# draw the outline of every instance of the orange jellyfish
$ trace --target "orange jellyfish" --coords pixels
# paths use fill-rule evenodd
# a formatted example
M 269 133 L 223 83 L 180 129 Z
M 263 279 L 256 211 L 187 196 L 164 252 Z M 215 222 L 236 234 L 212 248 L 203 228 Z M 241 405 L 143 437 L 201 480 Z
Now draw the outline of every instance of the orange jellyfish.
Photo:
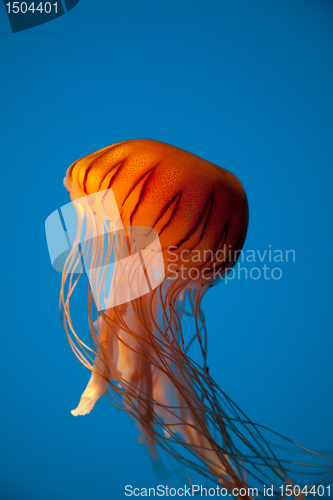
M 271 445 L 264 437 L 264 428 L 251 422 L 211 378 L 207 365 L 207 335 L 201 301 L 208 289 L 222 278 L 235 263 L 245 240 L 248 222 L 248 202 L 243 186 L 232 173 L 179 148 L 156 141 L 143 139 L 121 142 L 102 149 L 73 163 L 68 170 L 64 182 L 73 203 L 88 197 L 90 202 L 77 204 L 78 221 L 77 236 L 84 234 L 84 244 L 74 247 L 67 260 L 63 273 L 60 305 L 63 324 L 75 354 L 92 372 L 90 380 L 73 415 L 83 415 L 90 412 L 98 399 L 106 393 L 111 403 L 127 411 L 141 433 L 138 441 L 145 444 L 157 472 L 165 474 L 183 471 L 189 482 L 188 470 L 192 469 L 215 481 L 230 491 L 247 487 L 251 479 L 275 485 L 279 494 L 279 484 L 290 484 L 290 469 L 278 459 Z M 164 275 L 157 286 L 146 286 L 147 271 L 142 264 L 142 253 L 130 267 L 115 258 L 111 284 L 106 287 L 105 280 L 89 281 L 88 306 L 91 347 L 79 339 L 71 318 L 70 299 L 78 282 L 72 269 L 91 258 L 89 268 L 99 279 L 106 274 L 101 268 L 101 255 L 108 260 L 122 248 L 134 257 L 135 228 L 142 228 L 146 239 L 153 232 L 158 235 L 159 249 L 164 265 Z M 140 286 L 144 280 L 146 284 L 133 296 L 107 303 L 103 309 L 98 302 L 103 289 L 112 287 L 112 297 L 127 293 L 127 287 Z M 186 314 L 193 318 L 194 329 L 189 336 L 182 327 L 182 317 Z M 167 469 L 161 458 L 162 449 L 180 466 Z M 114 200 L 121 220 L 107 223 Z M 194 360 L 190 351 L 196 343 L 199 348 L 200 360 Z M 107 240 L 98 229 L 106 227 Z M 242 497 L 248 498 L 252 495 L 244 490 Z M 124 277 L 126 273 L 131 275 L 130 282 Z

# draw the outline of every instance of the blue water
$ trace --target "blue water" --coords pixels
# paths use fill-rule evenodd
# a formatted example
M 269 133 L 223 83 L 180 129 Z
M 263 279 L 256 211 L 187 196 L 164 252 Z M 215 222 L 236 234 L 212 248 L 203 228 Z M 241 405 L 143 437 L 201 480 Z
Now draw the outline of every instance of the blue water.
M 152 487 L 160 484 L 182 486 L 178 479 L 162 481 L 155 476 L 143 446 L 136 445 L 137 432 L 122 412 L 115 410 L 103 397 L 88 417 L 71 416 L 90 375 L 73 355 L 59 321 L 58 302 L 61 275 L 51 268 L 43 225 L 48 215 L 70 201 L 62 182 L 68 166 L 77 159 L 111 143 L 134 138 L 148 137 L 176 145 L 232 171 L 240 178 L 247 192 L 250 209 L 249 231 L 244 250 L 267 251 L 264 262 L 246 263 L 247 268 L 269 266 L 268 279 L 233 279 L 210 290 L 203 302 L 209 333 L 208 363 L 212 376 L 253 420 L 266 425 L 314 450 L 333 450 L 332 273 L 333 49 L 333 3 L 327 0 L 234 1 L 160 0 L 115 2 L 82 0 L 67 14 L 47 24 L 12 35 L 4 6 L 1 10 L 1 131 L 2 269 L 0 479 L 0 498 L 5 500 L 102 499 L 122 499 L 125 486 Z M 295 262 L 269 263 L 267 250 L 295 250 Z M 269 273 L 275 267 L 282 269 L 282 279 L 273 279 Z M 81 311 L 80 328 L 87 328 L 85 313 Z

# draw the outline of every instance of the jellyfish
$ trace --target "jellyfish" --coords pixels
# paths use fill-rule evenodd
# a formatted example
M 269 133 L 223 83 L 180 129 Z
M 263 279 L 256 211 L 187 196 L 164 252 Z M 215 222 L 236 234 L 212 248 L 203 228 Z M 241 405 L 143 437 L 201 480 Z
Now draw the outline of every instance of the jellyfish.
M 273 446 L 264 436 L 265 428 L 252 422 L 223 391 L 210 375 L 207 363 L 207 349 L 208 337 L 201 305 L 203 297 L 209 289 L 223 279 L 236 262 L 245 240 L 248 223 L 248 204 L 245 191 L 240 181 L 230 172 L 182 149 L 155 140 L 141 139 L 114 144 L 78 160 L 69 167 L 64 182 L 77 212 L 77 238 L 64 266 L 60 299 L 60 309 L 63 325 L 75 354 L 84 365 L 91 370 L 91 376 L 73 416 L 89 414 L 99 398 L 105 393 L 113 405 L 127 412 L 140 433 L 138 442 L 145 445 L 155 470 L 163 477 L 176 473 L 190 483 L 192 469 L 231 491 L 249 486 L 251 479 L 275 485 L 292 484 L 290 463 L 279 460 Z M 80 339 L 71 317 L 70 300 L 81 274 L 76 269 L 89 267 L 88 310 L 90 345 Z M 148 280 L 149 264 L 158 255 L 162 259 L 164 272 L 153 282 Z M 193 331 L 189 333 L 182 327 L 183 319 L 188 316 L 193 320 Z M 106 285 L 106 267 L 101 264 L 113 261 L 112 277 Z M 151 249 L 143 249 L 142 239 L 152 243 Z M 190 354 L 195 345 L 200 355 L 196 358 Z M 162 459 L 162 454 L 171 458 L 168 465 Z M 241 498 L 252 498 L 246 489 Z M 331 471 L 331 464 L 325 472 L 327 477 Z

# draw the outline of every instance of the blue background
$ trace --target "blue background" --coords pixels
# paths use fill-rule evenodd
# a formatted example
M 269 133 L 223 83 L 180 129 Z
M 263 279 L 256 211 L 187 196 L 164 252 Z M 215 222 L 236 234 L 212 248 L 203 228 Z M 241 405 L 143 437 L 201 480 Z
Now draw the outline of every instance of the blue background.
M 181 486 L 177 478 L 165 482 L 156 478 L 144 448 L 136 444 L 137 431 L 130 425 L 127 417 L 102 398 L 89 416 L 74 418 L 69 412 L 76 406 L 90 374 L 76 359 L 70 348 L 58 317 L 58 300 L 61 275 L 51 268 L 45 240 L 44 220 L 53 211 L 70 200 L 62 183 L 67 167 L 78 158 L 114 142 L 141 137 L 153 138 L 181 147 L 232 171 L 241 179 L 249 198 L 250 222 L 245 249 L 295 249 L 297 262 L 283 264 L 282 280 L 235 280 L 210 290 L 203 303 L 209 334 L 209 371 L 229 396 L 255 421 L 264 424 L 314 450 L 333 450 L 332 288 L 333 44 L 333 3 L 328 0 L 227 0 L 93 1 L 83 0 L 69 13 L 43 26 L 12 35 L 4 5 L 1 9 L 1 117 L 2 285 L 1 356 L 0 497 L 9 500 L 124 498 L 124 485 L 151 487 L 158 484 Z

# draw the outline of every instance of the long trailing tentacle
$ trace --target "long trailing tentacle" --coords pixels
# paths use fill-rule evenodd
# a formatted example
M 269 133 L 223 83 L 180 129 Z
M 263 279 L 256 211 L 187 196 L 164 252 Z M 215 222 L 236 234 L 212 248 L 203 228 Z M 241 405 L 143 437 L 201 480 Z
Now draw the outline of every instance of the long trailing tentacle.
M 163 450 L 181 464 L 212 480 L 217 480 L 231 492 L 234 486 L 244 487 L 254 481 L 275 486 L 275 494 L 279 496 L 279 484 L 293 484 L 293 477 L 306 476 L 306 483 L 316 484 L 328 482 L 333 472 L 333 461 L 304 448 L 275 432 L 251 421 L 229 397 L 219 387 L 209 374 L 207 366 L 207 335 L 204 318 L 200 305 L 208 286 L 193 286 L 190 280 L 177 281 L 167 280 L 157 288 L 130 303 L 114 307 L 104 312 L 97 307 L 96 301 L 103 292 L 105 270 L 101 266 L 101 258 L 104 242 L 99 233 L 94 216 L 86 210 L 87 223 L 84 230 L 83 215 L 78 208 L 79 228 L 75 244 L 64 268 L 60 298 L 60 307 L 63 325 L 75 355 L 95 376 L 91 383 L 94 388 L 102 380 L 103 387 L 87 406 L 89 412 L 98 397 L 107 390 L 109 400 L 116 407 L 125 411 L 135 420 L 152 459 L 161 471 L 161 463 L 158 450 Z M 88 254 L 90 261 L 89 271 L 94 270 L 96 287 L 93 294 L 90 285 L 88 293 L 88 312 L 91 347 L 80 339 L 74 328 L 70 310 L 70 299 L 87 262 Z M 295 454 L 300 450 L 307 453 L 309 458 L 320 459 L 325 463 L 302 463 L 295 459 L 279 459 L 275 451 L 283 442 L 293 447 Z M 182 329 L 182 315 L 194 318 L 194 331 L 188 339 Z M 202 362 L 194 361 L 190 355 L 194 343 L 198 344 Z M 106 257 L 108 262 L 112 250 L 118 251 L 113 245 L 113 234 L 110 229 Z M 124 365 L 124 356 L 131 361 L 132 366 Z M 270 443 L 275 437 L 278 441 L 276 446 Z M 170 472 L 176 472 L 178 467 L 174 466 Z M 85 236 L 81 241 L 82 230 Z

